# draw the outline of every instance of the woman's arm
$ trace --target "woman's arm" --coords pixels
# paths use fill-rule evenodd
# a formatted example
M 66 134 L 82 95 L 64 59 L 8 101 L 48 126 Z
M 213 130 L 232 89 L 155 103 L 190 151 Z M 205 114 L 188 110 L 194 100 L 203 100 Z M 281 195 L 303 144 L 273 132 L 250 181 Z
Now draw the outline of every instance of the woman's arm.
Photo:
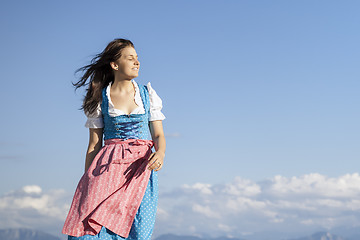
M 165 156 L 166 142 L 163 129 L 162 123 L 161 119 L 156 121 L 152 121 L 149 123 L 151 135 L 154 142 L 155 152 L 152 153 L 149 158 L 149 170 L 153 170 L 157 171 L 161 169 L 163 165 L 164 158 Z
M 102 146 L 103 130 L 103 128 L 89 128 L 89 142 L 87 151 L 86 155 L 85 166 L 85 171 L 86 173 L 91 164 L 93 160 L 96 155 L 100 150 Z

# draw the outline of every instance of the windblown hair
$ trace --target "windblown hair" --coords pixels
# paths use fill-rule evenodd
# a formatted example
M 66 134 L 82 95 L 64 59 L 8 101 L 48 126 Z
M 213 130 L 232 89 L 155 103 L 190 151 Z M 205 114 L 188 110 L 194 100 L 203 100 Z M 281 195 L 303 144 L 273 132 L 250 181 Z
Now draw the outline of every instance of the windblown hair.
M 72 84 L 75 86 L 75 90 L 83 86 L 88 86 L 83 102 L 81 109 L 90 114 L 94 112 L 102 99 L 102 89 L 108 85 L 109 83 L 114 81 L 114 75 L 110 63 L 111 62 L 115 61 L 121 57 L 121 50 L 127 46 L 134 47 L 133 43 L 130 40 L 118 38 L 110 42 L 104 50 L 100 53 L 95 55 L 95 57 L 91 60 L 91 64 L 87 65 L 76 70 L 75 74 L 80 71 L 85 72 L 82 76 L 79 81 Z

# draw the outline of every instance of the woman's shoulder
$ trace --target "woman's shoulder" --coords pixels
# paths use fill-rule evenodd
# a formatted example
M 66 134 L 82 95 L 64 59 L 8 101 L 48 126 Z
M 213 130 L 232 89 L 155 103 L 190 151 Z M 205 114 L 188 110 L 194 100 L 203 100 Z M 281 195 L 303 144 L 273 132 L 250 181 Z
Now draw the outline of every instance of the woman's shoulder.
M 147 89 L 149 94 L 150 106 L 150 116 L 149 121 L 164 120 L 165 118 L 165 117 L 161 110 L 162 110 L 163 104 L 162 105 L 162 100 L 154 89 L 151 84 L 151 82 L 147 82 L 147 84 L 145 85 Z
M 147 90 L 150 101 L 150 106 L 158 106 L 156 105 L 162 106 L 162 101 L 161 99 L 155 90 L 152 86 L 150 81 L 149 81 L 145 84 L 138 84 L 138 89 L 141 86 L 145 89 Z M 136 83 L 135 80 L 134 82 Z
M 134 80 L 133 79 L 134 85 L 135 83 L 138 88 L 139 89 L 143 88 L 144 89 L 148 92 L 149 96 L 150 97 L 151 97 L 155 95 L 157 96 L 157 94 L 153 87 L 152 86 L 150 81 L 145 84 L 142 84 L 138 83 Z
M 153 87 L 152 88 L 151 82 L 149 82 L 145 85 L 148 91 L 149 95 L 149 97 L 151 105 L 157 105 L 162 106 L 162 100 Z
M 150 81 L 145 84 L 143 84 L 143 85 L 147 91 L 148 91 L 150 95 L 157 95 L 157 94 L 152 85 Z

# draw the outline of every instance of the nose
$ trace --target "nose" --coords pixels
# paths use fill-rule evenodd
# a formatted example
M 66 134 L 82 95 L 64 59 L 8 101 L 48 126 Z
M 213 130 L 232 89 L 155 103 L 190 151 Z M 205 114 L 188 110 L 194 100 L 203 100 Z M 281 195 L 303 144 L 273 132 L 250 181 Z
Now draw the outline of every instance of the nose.
M 140 63 L 138 59 L 136 59 L 135 63 L 136 65 L 140 65 Z

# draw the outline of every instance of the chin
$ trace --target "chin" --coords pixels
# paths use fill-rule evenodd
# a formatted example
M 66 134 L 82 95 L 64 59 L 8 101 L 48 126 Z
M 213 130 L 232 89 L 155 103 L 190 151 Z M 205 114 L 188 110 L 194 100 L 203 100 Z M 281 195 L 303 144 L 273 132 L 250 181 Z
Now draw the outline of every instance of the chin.
M 130 74 L 132 75 L 128 74 L 127 77 L 128 79 L 132 79 L 138 77 L 138 74 Z

